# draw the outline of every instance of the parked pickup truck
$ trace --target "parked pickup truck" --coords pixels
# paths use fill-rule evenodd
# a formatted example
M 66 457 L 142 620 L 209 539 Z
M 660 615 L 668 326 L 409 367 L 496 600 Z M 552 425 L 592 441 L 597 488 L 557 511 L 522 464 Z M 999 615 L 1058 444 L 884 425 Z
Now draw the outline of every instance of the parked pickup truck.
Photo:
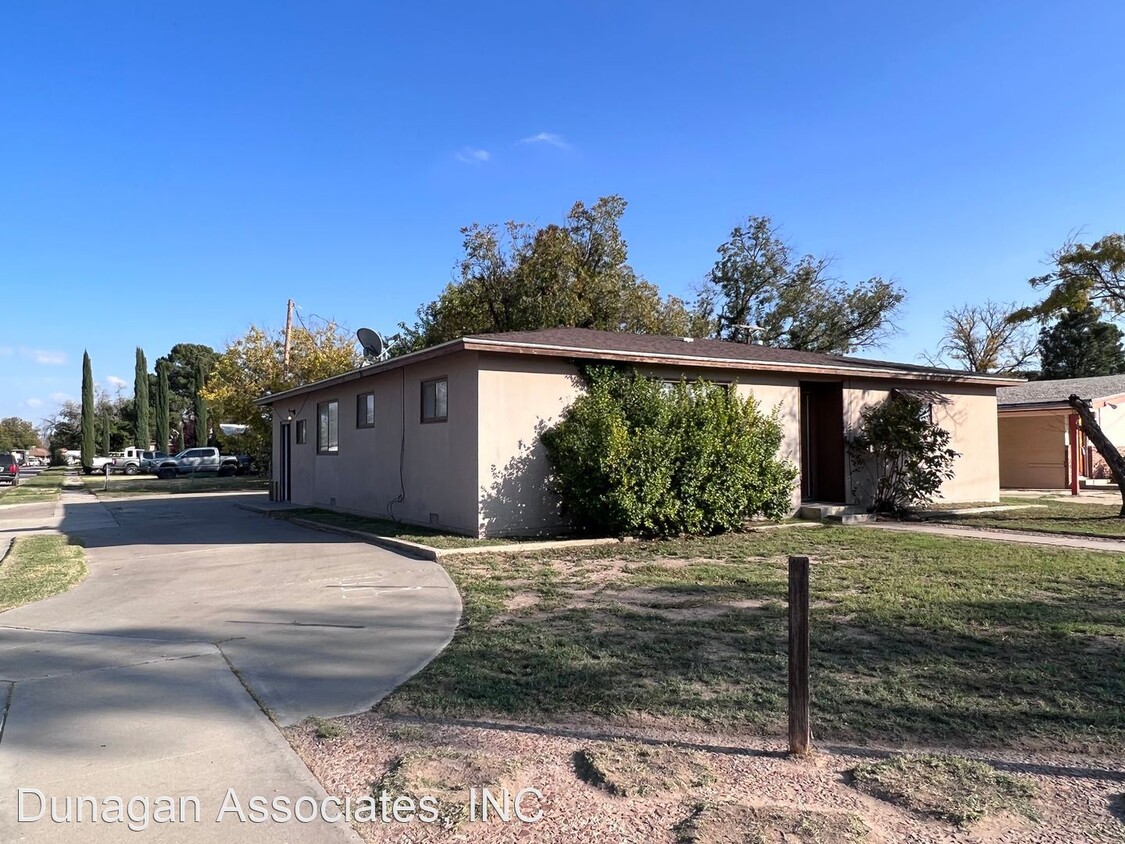
M 91 466 L 82 466 L 83 472 L 88 475 L 96 473 L 104 473 L 107 466 L 111 466 L 112 457 L 103 457 L 95 456 L 90 459 Z M 80 466 L 83 462 L 80 456 L 79 461 Z
M 237 473 L 238 465 L 238 457 L 221 455 L 218 449 L 213 447 L 198 447 L 184 450 L 176 455 L 154 463 L 153 468 L 158 477 L 162 479 L 172 479 L 180 476 L 200 474 L 216 474 L 220 476 L 231 476 Z
M 133 475 L 141 472 L 141 465 L 145 455 L 143 450 L 133 447 L 129 447 L 119 452 L 111 452 L 111 471 L 118 472 L 123 472 L 128 475 Z

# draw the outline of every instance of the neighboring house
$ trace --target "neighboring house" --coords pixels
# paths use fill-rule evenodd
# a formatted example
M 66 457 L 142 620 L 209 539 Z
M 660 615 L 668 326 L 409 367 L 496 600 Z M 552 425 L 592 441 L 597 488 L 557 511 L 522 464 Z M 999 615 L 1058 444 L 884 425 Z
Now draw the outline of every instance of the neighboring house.
M 1077 495 L 1082 479 L 1094 477 L 1102 472 L 1100 458 L 1088 443 L 1067 400 L 1072 393 L 1090 401 L 1094 414 L 1103 430 L 1113 443 L 1120 447 L 1125 445 L 1125 374 L 1097 377 L 1038 381 L 997 389 L 998 419 L 1000 438 L 1000 486 L 1006 488 L 1051 489 L 1069 489 Z
M 846 430 L 857 423 L 862 407 L 881 401 L 896 389 L 931 397 L 933 419 L 952 433 L 952 447 L 961 454 L 955 465 L 956 476 L 942 488 L 948 501 L 996 501 L 999 493 L 996 414 L 996 386 L 1018 383 L 1015 379 L 737 343 L 571 329 L 470 336 L 257 400 L 273 410 L 273 496 L 278 499 L 437 526 L 471 535 L 541 534 L 563 527 L 556 501 L 544 485 L 549 470 L 539 436 L 583 390 L 575 362 L 621 362 L 651 377 L 668 380 L 701 378 L 735 385 L 740 393 L 753 395 L 767 413 L 777 406 L 784 431 L 782 455 L 801 468 L 801 480 L 792 497 L 795 509 L 803 501 L 849 503 L 859 479 L 852 477 L 845 446 Z

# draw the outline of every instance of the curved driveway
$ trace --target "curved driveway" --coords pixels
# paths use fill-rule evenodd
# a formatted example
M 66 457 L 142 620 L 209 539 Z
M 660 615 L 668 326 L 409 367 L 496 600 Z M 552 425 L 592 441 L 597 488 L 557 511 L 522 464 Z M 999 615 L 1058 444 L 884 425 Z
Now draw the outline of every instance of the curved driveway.
M 173 496 L 100 503 L 87 494 L 67 493 L 54 514 L 58 529 L 85 546 L 90 577 L 68 593 L 0 615 L 0 696 L 11 695 L 0 739 L 0 841 L 49 841 L 78 830 L 80 841 L 136 839 L 122 824 L 88 824 L 66 832 L 49 820 L 16 824 L 16 788 L 35 788 L 47 795 L 195 796 L 202 806 L 202 821 L 154 825 L 139 835 L 166 841 L 309 841 L 356 840 L 346 824 L 256 824 L 213 820 L 229 787 L 240 796 L 324 796 L 316 783 L 254 701 L 255 697 L 283 726 L 312 715 L 329 716 L 365 710 L 434 657 L 451 638 L 461 610 L 457 591 L 441 567 L 337 536 L 301 528 L 239 509 L 233 496 Z M 29 528 L 0 511 L 0 542 Z

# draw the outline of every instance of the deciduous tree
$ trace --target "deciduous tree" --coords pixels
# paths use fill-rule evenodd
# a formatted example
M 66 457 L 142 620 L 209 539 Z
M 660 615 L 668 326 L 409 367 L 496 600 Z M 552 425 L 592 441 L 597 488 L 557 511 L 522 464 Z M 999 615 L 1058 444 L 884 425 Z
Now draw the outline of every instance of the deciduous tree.
M 675 297 L 662 298 L 657 287 L 639 277 L 628 262 L 627 246 L 618 226 L 627 204 L 620 196 L 607 196 L 590 206 L 577 201 L 562 224 L 552 224 L 539 228 L 511 221 L 505 226 L 473 224 L 463 229 L 463 254 L 459 267 L 460 280 L 447 286 L 438 299 L 420 308 L 414 325 L 400 324 L 402 339 L 393 351 L 401 354 L 471 334 L 562 327 L 576 327 L 642 333 L 703 336 L 708 326 Z
M 718 248 L 719 256 L 699 293 L 696 310 L 709 320 L 713 336 L 727 340 L 755 339 L 767 345 L 827 353 L 847 353 L 879 345 L 894 330 L 893 317 L 906 296 L 900 286 L 876 276 L 858 283 L 849 283 L 831 275 L 831 260 L 811 255 L 796 256 L 769 217 L 750 216 L 744 225 L 733 228 L 729 240 Z
M 270 411 L 253 405 L 254 400 L 268 393 L 277 393 L 296 386 L 330 377 L 356 368 L 361 362 L 353 334 L 330 322 L 312 321 L 292 330 L 289 369 L 283 366 L 284 332 L 272 332 L 252 325 L 243 336 L 229 343 L 217 359 L 204 393 L 211 404 L 213 421 L 249 425 L 248 434 L 230 438 L 233 446 L 264 459 L 272 437 Z
M 40 433 L 32 422 L 14 416 L 0 419 L 0 452 L 9 452 L 14 449 L 25 450 L 41 445 Z
M 1078 242 L 1072 237 L 1050 256 L 1051 271 L 1028 281 L 1037 290 L 1046 291 L 1044 299 L 1036 305 L 1020 310 L 1013 315 L 1013 320 L 1045 319 L 1067 310 L 1083 311 L 1091 307 L 1116 315 L 1125 314 L 1125 234 L 1112 233 L 1089 245 Z
M 1011 318 L 1015 308 L 1014 304 L 998 303 L 990 300 L 981 305 L 966 305 L 946 311 L 943 317 L 944 333 L 936 355 L 926 355 L 931 364 L 950 367 L 978 373 L 1009 373 L 1021 371 L 1034 361 L 1037 347 L 1027 328 Z

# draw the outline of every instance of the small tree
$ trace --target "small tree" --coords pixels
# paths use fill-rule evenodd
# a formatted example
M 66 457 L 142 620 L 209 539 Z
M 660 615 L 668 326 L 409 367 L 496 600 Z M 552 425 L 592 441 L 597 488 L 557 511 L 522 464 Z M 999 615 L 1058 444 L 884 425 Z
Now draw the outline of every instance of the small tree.
M 149 380 L 147 370 L 147 363 L 143 350 L 137 346 L 135 365 L 134 398 L 134 445 L 143 450 L 149 448 L 150 434 L 150 417 Z
M 95 398 L 91 362 L 88 352 L 84 352 L 83 360 L 80 427 L 81 436 L 80 445 L 82 462 L 84 469 L 92 467 L 95 454 L 96 441 Z
M 931 405 L 912 395 L 894 393 L 880 404 L 866 406 L 861 412 L 860 425 L 850 438 L 849 452 L 855 478 L 868 477 L 870 481 L 865 490 L 858 487 L 854 490 L 858 498 L 871 497 L 873 512 L 901 513 L 916 505 L 927 503 L 937 496 L 943 482 L 953 477 L 952 463 L 960 455 L 949 447 L 952 435 L 931 421 Z
M 158 451 L 166 451 L 169 447 L 169 416 L 170 412 L 169 395 L 168 362 L 162 359 L 157 361 L 157 384 L 155 408 L 155 446 Z
M 206 370 L 202 364 L 197 368 L 194 398 L 194 430 L 195 446 L 200 447 L 208 445 L 208 402 L 204 393 L 206 386 Z
M 600 368 L 587 371 L 588 392 L 569 407 L 560 422 L 541 435 L 553 470 L 552 485 L 560 496 L 564 511 L 580 529 L 595 532 L 644 535 L 709 534 L 739 528 L 746 519 L 757 516 L 779 519 L 788 513 L 797 469 L 777 456 L 783 435 L 777 416 L 764 414 L 752 398 L 743 399 L 732 389 L 703 382 L 666 385 L 629 373 Z

